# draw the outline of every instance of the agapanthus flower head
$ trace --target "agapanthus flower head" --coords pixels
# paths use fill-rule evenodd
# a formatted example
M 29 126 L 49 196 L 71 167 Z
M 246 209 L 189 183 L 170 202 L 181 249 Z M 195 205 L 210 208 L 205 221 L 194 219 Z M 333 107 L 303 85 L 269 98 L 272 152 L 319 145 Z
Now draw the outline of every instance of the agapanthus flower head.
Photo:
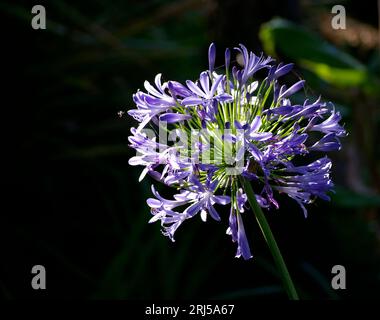
M 209 51 L 209 69 L 201 72 L 198 81 L 187 80 L 184 85 L 176 81 L 161 82 L 161 73 L 157 75 L 153 85 L 147 81 L 143 84 L 147 92 L 139 91 L 132 97 L 138 108 L 127 112 L 139 122 L 139 127 L 131 129 L 130 146 L 137 150 L 137 155 L 129 160 L 130 165 L 144 166 L 140 179 L 147 174 L 162 183 L 177 190 L 172 199 L 166 199 L 152 186 L 153 197 L 147 200 L 153 216 L 149 222 L 161 221 L 163 234 L 174 240 L 175 232 L 185 221 L 199 215 L 204 222 L 209 216 L 214 220 L 228 223 L 227 232 L 237 244 L 236 257 L 252 258 L 251 252 L 244 228 L 243 219 L 249 209 L 246 195 L 241 182 L 242 178 L 250 180 L 256 192 L 256 200 L 261 207 L 267 209 L 281 207 L 276 199 L 278 193 L 286 194 L 297 202 L 307 217 L 306 206 L 318 198 L 329 200 L 328 193 L 334 188 L 330 176 L 332 164 L 324 153 L 341 149 L 339 138 L 346 135 L 344 128 L 340 125 L 341 116 L 331 103 L 322 102 L 320 98 L 314 101 L 307 99 L 302 103 L 295 103 L 291 97 L 305 87 L 305 80 L 300 80 L 289 86 L 281 84 L 280 78 L 292 70 L 293 64 L 276 64 L 272 58 L 263 55 L 257 56 L 242 45 L 235 49 L 243 58 L 244 67 L 231 66 L 231 50 L 225 50 L 225 71 L 215 71 L 215 45 L 211 44 Z M 218 214 L 219 206 L 229 206 L 229 216 Z M 258 70 L 267 74 L 262 80 L 256 76 Z M 308 164 L 295 166 L 299 158 Z M 314 154 L 319 155 L 319 159 L 315 160 Z

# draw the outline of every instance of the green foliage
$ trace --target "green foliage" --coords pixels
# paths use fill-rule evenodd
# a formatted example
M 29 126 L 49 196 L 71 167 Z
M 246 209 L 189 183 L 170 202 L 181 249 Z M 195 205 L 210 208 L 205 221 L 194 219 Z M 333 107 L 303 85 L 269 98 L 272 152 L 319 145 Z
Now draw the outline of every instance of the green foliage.
M 274 55 L 279 51 L 298 63 L 299 65 L 312 72 L 326 82 L 339 88 L 356 87 L 364 88 L 375 94 L 379 83 L 372 76 L 366 66 L 344 51 L 339 49 L 303 27 L 283 19 L 276 18 L 261 26 L 260 37 L 267 53 Z

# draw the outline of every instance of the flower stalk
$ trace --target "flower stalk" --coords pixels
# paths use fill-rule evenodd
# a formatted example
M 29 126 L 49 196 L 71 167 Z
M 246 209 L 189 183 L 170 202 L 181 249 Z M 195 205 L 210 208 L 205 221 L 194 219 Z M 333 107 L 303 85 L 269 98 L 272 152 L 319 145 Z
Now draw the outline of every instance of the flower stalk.
M 248 199 L 250 205 L 258 223 L 264 237 L 267 243 L 273 257 L 276 265 L 278 269 L 286 292 L 290 300 L 299 300 L 298 295 L 286 265 L 276 241 L 270 227 L 264 214 L 262 210 L 257 201 L 250 182 L 242 177 L 240 177 L 241 182 L 243 186 Z

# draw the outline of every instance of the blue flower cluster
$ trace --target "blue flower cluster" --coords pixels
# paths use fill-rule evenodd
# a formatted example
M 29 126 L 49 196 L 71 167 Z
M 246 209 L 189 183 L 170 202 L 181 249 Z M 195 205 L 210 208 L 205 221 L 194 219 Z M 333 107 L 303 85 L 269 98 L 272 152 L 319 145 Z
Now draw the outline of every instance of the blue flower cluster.
M 130 145 L 138 154 L 130 159 L 129 164 L 144 166 L 140 179 L 148 174 L 159 182 L 177 189 L 178 193 L 171 200 L 163 198 L 152 185 L 153 197 L 147 200 L 153 216 L 149 222 L 160 221 L 164 234 L 174 241 L 174 233 L 184 221 L 199 214 L 204 222 L 208 216 L 217 221 L 222 220 L 215 205 L 230 206 L 229 224 L 227 232 L 237 244 L 236 257 L 252 258 L 244 227 L 242 217 L 248 206 L 247 197 L 242 187 L 241 178 L 250 180 L 256 192 L 256 200 L 262 208 L 280 208 L 275 196 L 276 192 L 286 194 L 298 203 L 306 216 L 307 212 L 305 206 L 318 198 L 329 200 L 328 192 L 332 190 L 333 184 L 330 177 L 331 161 L 323 153 L 341 149 L 339 138 L 346 135 L 344 128 L 339 124 L 341 117 L 332 104 L 323 102 L 319 99 L 312 101 L 306 100 L 301 104 L 295 104 L 291 99 L 292 95 L 303 89 L 305 82 L 301 80 L 288 87 L 280 84 L 279 78 L 291 71 L 294 64 L 275 64 L 271 57 L 257 56 L 242 45 L 235 49 L 242 59 L 243 67 L 231 66 L 230 49 L 225 50 L 225 68 L 222 74 L 215 71 L 215 45 L 211 44 L 209 50 L 209 69 L 201 73 L 197 81 L 187 80 L 185 85 L 175 81 L 162 82 L 160 73 L 156 76 L 154 86 L 147 81 L 143 84 L 147 92 L 139 91 L 132 97 L 138 109 L 129 110 L 129 114 L 139 122 L 139 127 L 131 129 Z M 148 132 L 156 132 L 173 133 L 182 137 L 182 143 L 162 141 Z M 312 152 L 322 152 L 322 157 L 306 165 L 296 167 L 294 159 L 307 156 Z M 256 77 L 259 70 L 264 76 L 260 80 Z

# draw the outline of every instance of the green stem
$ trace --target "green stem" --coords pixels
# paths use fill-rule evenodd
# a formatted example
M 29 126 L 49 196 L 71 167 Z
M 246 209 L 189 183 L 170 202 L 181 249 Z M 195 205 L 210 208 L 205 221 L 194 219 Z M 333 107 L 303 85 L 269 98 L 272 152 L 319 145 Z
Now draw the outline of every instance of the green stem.
M 277 267 L 280 273 L 283 284 L 290 300 L 299 300 L 299 298 L 289 273 L 283 258 L 277 244 L 269 225 L 266 218 L 257 201 L 250 182 L 242 177 L 239 177 L 243 185 L 249 201 L 251 207 L 254 213 L 261 230 L 271 252 Z

